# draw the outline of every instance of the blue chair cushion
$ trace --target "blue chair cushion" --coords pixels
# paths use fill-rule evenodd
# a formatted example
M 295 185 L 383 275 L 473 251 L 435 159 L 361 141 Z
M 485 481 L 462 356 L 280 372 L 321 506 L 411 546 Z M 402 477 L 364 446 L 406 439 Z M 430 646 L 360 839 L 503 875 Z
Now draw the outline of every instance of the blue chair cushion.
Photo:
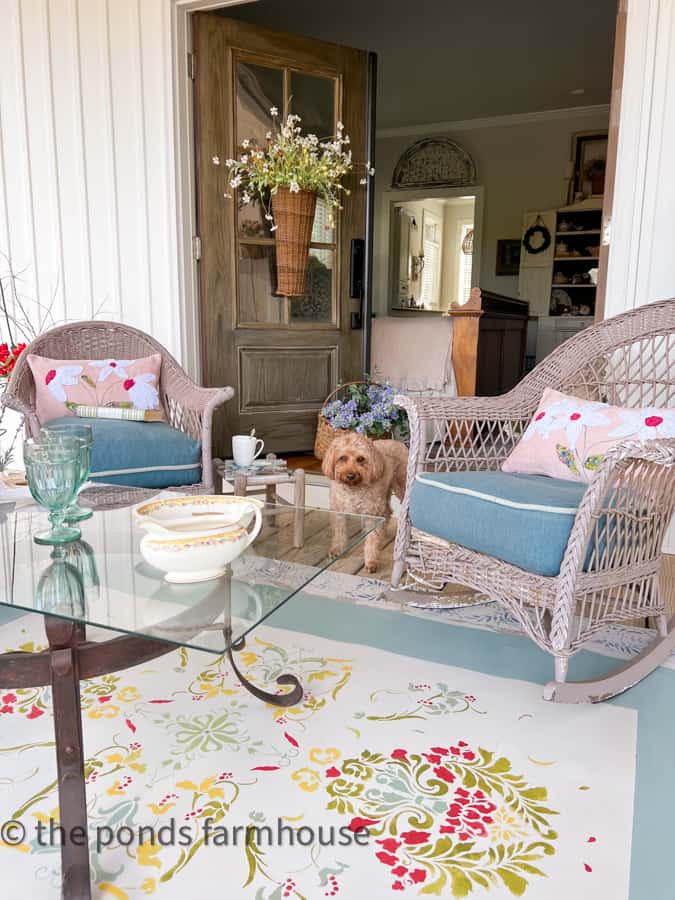
M 578 506 L 587 488 L 585 484 L 537 475 L 516 475 L 492 471 L 479 472 L 421 473 L 417 475 L 411 494 L 410 517 L 415 528 L 448 541 L 512 564 L 527 571 L 546 576 L 558 575 Z
M 93 418 L 85 420 L 71 416 L 55 419 L 45 424 L 86 424 L 91 427 L 93 435 L 91 480 L 104 483 L 149 488 L 165 488 L 198 483 L 201 479 L 201 442 L 193 439 L 166 423 L 156 421 L 152 423 Z

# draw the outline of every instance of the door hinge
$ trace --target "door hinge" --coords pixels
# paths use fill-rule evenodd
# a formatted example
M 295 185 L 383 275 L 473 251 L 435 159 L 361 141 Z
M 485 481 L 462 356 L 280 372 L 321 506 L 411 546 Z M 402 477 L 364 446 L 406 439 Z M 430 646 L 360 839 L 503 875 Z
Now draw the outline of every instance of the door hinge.
M 200 236 L 194 235 L 192 238 L 192 243 L 193 259 L 198 262 L 201 258 L 202 245 Z
M 193 52 L 187 52 L 187 66 L 188 76 L 191 80 L 195 80 L 196 64 L 196 54 Z
M 610 214 L 603 219 L 602 227 L 601 244 L 604 246 L 609 246 L 611 239 L 611 232 L 612 218 Z

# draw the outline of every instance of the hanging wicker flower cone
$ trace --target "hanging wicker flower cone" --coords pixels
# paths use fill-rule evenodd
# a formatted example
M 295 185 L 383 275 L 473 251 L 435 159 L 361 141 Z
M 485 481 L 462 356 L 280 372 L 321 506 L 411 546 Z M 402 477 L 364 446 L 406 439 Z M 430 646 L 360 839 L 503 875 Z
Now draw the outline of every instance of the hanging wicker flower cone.
M 277 293 L 288 296 L 303 296 L 305 292 L 305 283 L 308 264 L 309 251 L 317 199 L 316 193 L 308 191 L 291 192 L 288 188 L 279 188 L 272 198 L 272 209 L 275 225 L 276 257 L 278 284 Z

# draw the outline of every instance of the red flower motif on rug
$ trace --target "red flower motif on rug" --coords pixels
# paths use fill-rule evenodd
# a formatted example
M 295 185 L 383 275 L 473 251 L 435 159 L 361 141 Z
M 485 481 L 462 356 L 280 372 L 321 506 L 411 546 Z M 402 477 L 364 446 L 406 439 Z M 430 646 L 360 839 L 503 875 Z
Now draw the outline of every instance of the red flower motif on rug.
M 488 888 L 502 884 L 518 897 L 525 893 L 533 876 L 546 876 L 536 864 L 555 852 L 556 831 L 551 828 L 549 818 L 557 814 L 546 806 L 547 789 L 530 786 L 524 777 L 513 772 L 510 761 L 484 748 L 470 746 L 466 741 L 460 740 L 448 746 L 434 746 L 419 754 L 396 747 L 389 755 L 363 750 L 359 758 L 344 759 L 337 778 L 328 770 L 323 781 L 329 798 L 327 809 L 352 815 L 348 826 L 352 832 L 364 829 L 375 839 L 372 845 L 375 858 L 389 870 L 391 890 L 466 897 L 475 887 Z

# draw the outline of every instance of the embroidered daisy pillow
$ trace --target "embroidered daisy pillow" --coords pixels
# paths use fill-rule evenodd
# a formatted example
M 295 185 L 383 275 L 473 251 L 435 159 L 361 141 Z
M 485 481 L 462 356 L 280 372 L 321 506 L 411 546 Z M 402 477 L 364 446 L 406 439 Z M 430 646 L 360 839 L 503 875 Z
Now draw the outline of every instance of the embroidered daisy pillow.
M 544 392 L 537 411 L 518 444 L 501 467 L 504 472 L 520 474 L 539 474 L 571 481 L 590 482 L 608 450 L 624 440 L 645 440 L 675 436 L 675 408 L 624 408 L 578 398 L 547 388 Z
M 142 410 L 160 410 L 159 381 L 161 366 L 161 354 L 135 359 L 73 360 L 55 360 L 31 354 L 26 357 L 34 378 L 36 393 L 36 414 L 41 423 L 60 417 L 74 414 L 73 409 L 76 405 L 119 407 Z

